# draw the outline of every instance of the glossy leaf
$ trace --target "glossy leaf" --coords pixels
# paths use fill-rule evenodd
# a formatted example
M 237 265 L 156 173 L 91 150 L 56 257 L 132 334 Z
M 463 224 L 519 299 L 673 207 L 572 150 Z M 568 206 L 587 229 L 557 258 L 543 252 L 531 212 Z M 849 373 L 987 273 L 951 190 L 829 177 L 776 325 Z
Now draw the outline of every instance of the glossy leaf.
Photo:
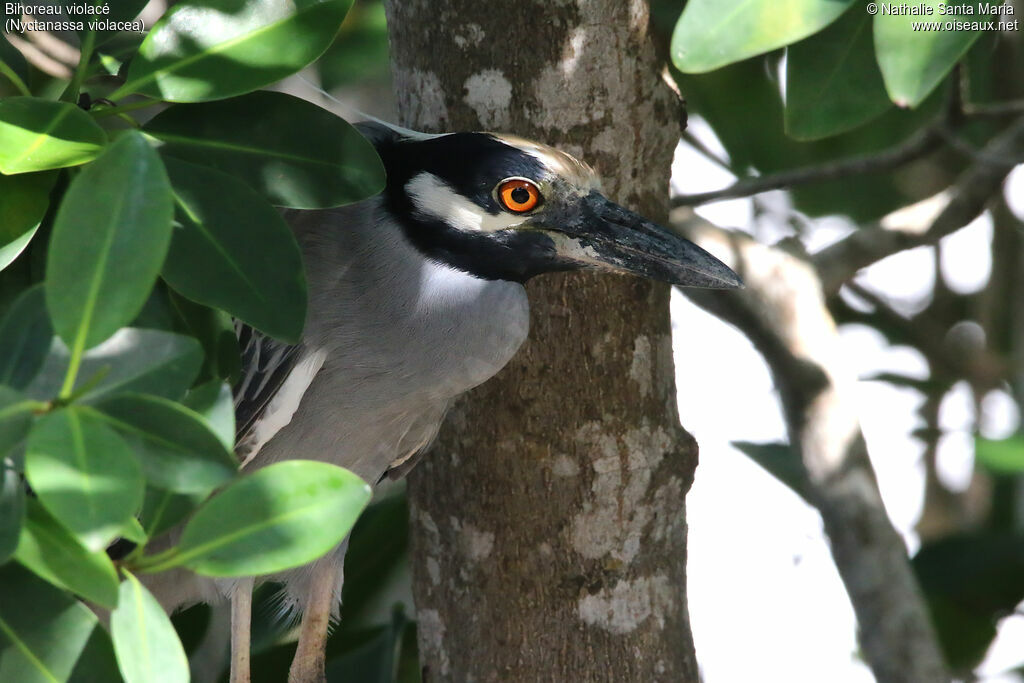
M 732 2 L 717 0 L 689 0 L 675 28 L 671 41 L 671 58 L 676 67 L 687 73 L 702 73 L 791 44 L 820 30 L 837 19 L 855 0 L 736 0 Z
M 0 95 L 18 92 L 14 87 L 14 78 L 19 79 L 27 86 L 28 78 L 28 65 L 22 53 L 11 45 L 6 38 L 0 35 Z M 0 11 L 0 18 L 5 15 Z
M 145 544 L 148 540 L 148 535 L 137 518 L 131 516 L 120 530 L 119 537 L 136 544 Z
M 84 547 L 38 503 L 32 500 L 27 507 L 28 512 L 15 555 L 15 559 L 34 573 L 60 588 L 65 588 L 101 606 L 112 608 L 116 605 L 118 580 L 113 564 L 103 549 L 89 550 Z
M 777 479 L 806 500 L 809 495 L 809 488 L 806 471 L 803 464 L 798 455 L 790 445 L 782 443 L 770 443 L 762 444 L 738 441 L 731 444 L 745 454 Z
M 96 73 L 114 76 L 121 75 L 128 62 L 134 57 L 146 34 L 140 33 L 122 32 L 109 37 L 103 41 L 103 45 L 97 50 L 97 66 Z
M 243 183 L 219 171 L 167 158 L 167 167 L 174 186 L 175 214 L 178 223 L 162 276 L 175 290 L 195 301 L 220 308 L 269 335 L 290 342 L 298 341 L 305 320 L 306 300 L 305 277 L 299 248 L 291 231 L 279 213 Z
M 153 538 L 170 529 L 190 514 L 205 498 L 207 494 L 178 494 L 168 491 L 147 486 L 144 502 L 139 517 L 144 530 L 149 538 Z
M 303 209 L 326 208 L 354 202 L 379 193 L 384 187 L 384 170 L 373 146 L 345 121 L 332 113 L 304 100 L 278 92 L 256 92 L 219 102 L 174 106 L 159 114 L 145 126 L 145 131 L 164 142 L 161 153 L 191 162 L 216 168 L 242 180 L 275 205 Z
M 281 0 L 253 3 L 242 0 L 191 0 L 176 4 L 153 26 L 130 66 L 125 84 L 117 93 L 138 92 L 177 102 L 197 102 L 224 98 L 249 92 L 278 81 L 310 64 L 329 46 L 350 5 L 352 0 Z
M 315 64 L 320 76 L 320 85 L 329 92 L 346 85 L 357 83 L 364 87 L 367 83 L 386 83 L 390 77 L 389 44 L 386 18 L 383 2 L 364 2 L 355 4 L 347 16 L 333 44 Z
M 805 140 L 824 138 L 857 127 L 878 116 L 891 106 L 874 54 L 871 16 L 859 4 L 822 31 L 790 47 L 787 52 L 785 125 L 787 133 L 796 139 Z
M 132 131 L 125 134 L 71 182 L 55 220 L 46 266 L 46 300 L 56 332 L 73 349 L 87 349 L 105 340 L 139 313 L 155 282 L 170 242 L 173 212 L 169 182 L 160 159 L 140 133 Z
M 202 350 L 199 344 L 190 337 L 158 330 L 123 328 L 108 340 L 85 354 L 80 367 L 76 388 L 81 389 L 88 383 L 91 387 L 81 399 L 90 403 L 115 393 L 131 392 L 152 394 L 176 400 L 182 397 L 196 376 L 202 361 Z M 28 396 L 42 400 L 52 399 L 59 391 L 69 363 L 70 352 L 60 339 L 55 339 L 39 373 L 24 391 Z
M 20 475 L 15 469 L 10 461 L 0 458 L 0 565 L 4 564 L 13 554 L 17 547 L 25 512 L 25 486 Z
M 778 56 L 755 58 L 700 76 L 679 75 L 680 87 L 686 95 L 689 111 L 707 120 L 728 152 L 730 165 L 738 176 L 749 176 L 754 168 L 759 175 L 849 158 L 891 148 L 901 143 L 934 120 L 943 105 L 942 93 L 937 93 L 918 109 L 910 111 L 893 107 L 872 122 L 842 134 L 812 142 L 798 142 L 782 134 L 784 113 L 778 85 L 774 76 L 778 67 Z M 795 187 L 791 193 L 799 210 L 815 216 L 845 214 L 860 222 L 874 220 L 889 212 L 932 195 L 946 187 L 967 163 L 966 158 L 950 158 L 947 154 L 946 163 L 935 167 L 935 173 L 922 174 L 914 164 L 891 172 L 866 174 Z M 751 118 L 751 112 L 757 112 L 756 120 Z
M 53 338 L 53 331 L 45 305 L 45 296 L 42 285 L 36 285 L 22 292 L 14 301 L 0 323 L 0 384 L 19 389 L 26 387 L 42 368 Z
M 119 588 L 118 607 L 111 613 L 110 626 L 117 662 L 126 683 L 187 683 L 189 679 L 189 665 L 180 641 L 165 611 L 149 592 L 132 574 L 125 572 L 126 577 Z
M 57 176 L 56 171 L 14 175 L 0 175 L 0 270 L 6 268 L 25 248 L 33 236 L 49 205 L 49 195 Z
M 353 473 L 333 465 L 313 461 L 291 460 L 268 466 L 234 483 L 204 504 L 193 516 L 184 529 L 173 564 L 186 566 L 199 573 L 211 576 L 246 576 L 272 573 L 307 563 L 323 555 L 343 540 L 370 499 L 371 489 Z
M 930 94 L 980 36 L 981 30 L 931 30 L 913 30 L 913 24 L 919 22 L 984 22 L 988 17 L 978 11 L 985 3 L 947 3 L 942 0 L 926 0 L 920 4 L 930 6 L 933 10 L 932 16 L 896 15 L 880 12 L 874 18 L 874 44 L 877 58 L 890 99 L 901 107 L 916 107 Z M 954 14 L 953 10 L 966 4 L 974 7 L 974 14 Z M 940 14 L 939 7 L 945 7 L 948 14 Z
M 9 387 L 0 385 L 0 461 L 12 451 L 19 444 L 23 442 L 29 433 L 33 420 L 33 402 L 26 399 L 24 395 Z
M 180 324 L 202 344 L 205 356 L 203 368 L 200 374 L 200 380 L 226 379 L 233 384 L 240 377 L 241 361 L 234 319 L 224 311 L 197 303 L 169 289 L 171 306 Z
M 229 384 L 218 381 L 212 381 L 190 390 L 183 401 L 184 405 L 197 413 L 217 437 L 226 449 L 233 452 L 235 441 L 235 417 L 233 401 L 233 394 Z
M 0 646 L 0 681 L 23 683 L 50 683 L 67 680 L 97 625 L 97 618 L 88 608 L 65 593 L 34 576 L 15 562 L 0 567 Z
M 72 104 L 31 97 L 11 97 L 0 100 L 0 173 L 15 174 L 79 165 L 97 157 L 106 142 L 106 134 L 85 111 Z
M 117 429 L 139 457 L 146 480 L 154 486 L 181 493 L 208 492 L 232 478 L 238 470 L 238 465 L 231 450 L 226 447 L 200 416 L 178 403 L 159 397 L 136 394 L 121 394 L 104 400 L 96 406 L 106 417 L 109 424 Z
M 1024 471 L 1024 437 L 1016 436 L 1002 440 L 991 440 L 978 437 L 975 442 L 975 454 L 976 462 L 992 473 L 1007 475 L 1017 475 Z
M 101 550 L 116 537 L 125 523 L 139 508 L 142 502 L 143 480 L 138 461 L 126 443 L 108 426 L 82 409 L 72 406 L 47 415 L 37 421 L 29 435 L 25 475 L 43 506 L 80 541 L 90 550 Z
M 104 628 L 95 628 L 76 664 L 68 683 L 96 683 L 117 682 L 120 677 L 110 637 Z
M 136 18 L 148 2 L 145 0 L 117 0 L 113 3 L 108 0 L 62 0 L 65 6 L 73 5 L 77 8 L 97 8 L 101 10 L 106 9 L 106 14 L 72 15 L 80 18 L 84 24 L 82 35 L 90 32 L 96 34 L 96 43 L 98 44 L 114 37 L 120 29 L 112 30 L 96 30 L 90 27 L 90 22 L 98 26 L 107 21 L 119 23 L 129 22 Z

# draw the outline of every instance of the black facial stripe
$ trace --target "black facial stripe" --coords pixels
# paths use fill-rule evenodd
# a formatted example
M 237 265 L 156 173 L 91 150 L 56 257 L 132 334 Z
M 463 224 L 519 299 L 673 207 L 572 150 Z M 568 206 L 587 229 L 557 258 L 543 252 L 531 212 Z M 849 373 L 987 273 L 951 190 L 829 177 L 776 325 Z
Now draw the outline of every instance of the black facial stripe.
M 409 241 L 425 256 L 483 279 L 523 282 L 540 273 L 579 267 L 558 257 L 551 239 L 540 231 L 522 230 L 503 230 L 490 233 L 459 230 L 437 218 L 418 211 L 405 189 L 410 180 L 424 172 L 432 174 L 455 191 L 494 216 L 505 210 L 494 200 L 493 190 L 503 180 L 510 177 L 521 177 L 541 181 L 548 173 L 539 160 L 484 133 L 456 133 L 433 139 L 411 139 L 385 135 L 373 139 L 387 172 L 387 184 L 384 195 L 385 207 L 400 223 Z
M 502 209 L 494 199 L 492 193 L 496 185 L 505 178 L 516 176 L 538 181 L 546 175 L 546 169 L 539 160 L 486 134 L 480 133 L 457 133 L 441 137 L 422 140 L 398 139 L 379 144 L 378 151 L 387 170 L 388 180 L 387 193 L 403 192 L 405 185 L 419 173 L 428 172 L 438 177 L 454 190 L 493 215 L 497 215 Z

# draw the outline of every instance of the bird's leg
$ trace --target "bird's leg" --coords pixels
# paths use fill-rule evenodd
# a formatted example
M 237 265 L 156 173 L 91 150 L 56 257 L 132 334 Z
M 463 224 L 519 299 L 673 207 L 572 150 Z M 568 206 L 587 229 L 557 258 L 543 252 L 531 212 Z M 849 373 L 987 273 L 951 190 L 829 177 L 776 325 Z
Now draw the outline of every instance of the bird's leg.
M 340 581 L 343 564 L 325 557 L 326 561 L 320 561 L 311 568 L 311 581 L 301 621 L 297 650 L 290 668 L 288 683 L 325 683 L 325 651 L 330 617 L 336 599 L 335 592 Z
M 250 683 L 250 656 L 251 610 L 253 583 L 253 578 L 247 578 L 238 582 L 232 590 L 231 599 L 231 652 L 230 683 Z

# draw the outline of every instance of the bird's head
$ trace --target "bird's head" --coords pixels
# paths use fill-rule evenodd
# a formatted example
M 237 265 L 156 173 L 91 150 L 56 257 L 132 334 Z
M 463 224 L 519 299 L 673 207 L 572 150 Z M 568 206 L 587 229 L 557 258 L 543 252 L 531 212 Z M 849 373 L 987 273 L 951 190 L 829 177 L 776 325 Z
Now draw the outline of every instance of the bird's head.
M 385 208 L 417 247 L 430 257 L 483 278 L 522 282 L 540 273 L 587 268 L 633 274 L 678 285 L 712 288 L 735 288 L 742 284 L 733 270 L 691 242 L 608 200 L 601 192 L 597 176 L 591 167 L 554 148 L 520 138 L 486 133 L 457 133 L 435 136 L 403 134 L 376 126 L 362 128 L 375 144 L 389 176 L 384 196 Z

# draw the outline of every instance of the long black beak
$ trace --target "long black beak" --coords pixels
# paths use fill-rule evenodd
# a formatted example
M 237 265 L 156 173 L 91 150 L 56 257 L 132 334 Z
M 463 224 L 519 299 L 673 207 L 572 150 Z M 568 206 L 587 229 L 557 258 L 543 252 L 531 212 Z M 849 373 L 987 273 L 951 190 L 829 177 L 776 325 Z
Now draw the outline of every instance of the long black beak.
M 569 237 L 573 253 L 564 253 L 565 257 L 574 258 L 589 266 L 634 274 L 656 280 L 689 287 L 728 289 L 742 287 L 743 283 L 734 271 L 699 246 L 640 216 L 608 200 L 597 192 L 592 192 L 582 199 L 581 211 L 571 222 L 576 224 L 563 232 Z

